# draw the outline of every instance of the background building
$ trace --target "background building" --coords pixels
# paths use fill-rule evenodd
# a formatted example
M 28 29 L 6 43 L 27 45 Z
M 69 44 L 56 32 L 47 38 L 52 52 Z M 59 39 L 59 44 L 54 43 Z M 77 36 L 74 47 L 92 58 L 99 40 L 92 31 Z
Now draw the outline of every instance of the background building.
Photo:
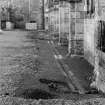
M 41 15 L 40 17 L 41 12 L 40 8 L 41 4 L 40 6 L 40 1 L 38 0 L 0 0 L 1 4 L 0 2 L 0 7 L 4 7 L 5 8 L 10 7 L 11 4 L 13 10 L 13 8 L 17 8 L 17 12 L 18 16 L 19 14 L 23 16 L 24 20 L 24 23 L 31 21 L 34 21 L 38 23 L 36 24 L 41 24 L 39 23 L 41 20 Z M 6 18 L 8 15 L 7 13 L 7 15 Z

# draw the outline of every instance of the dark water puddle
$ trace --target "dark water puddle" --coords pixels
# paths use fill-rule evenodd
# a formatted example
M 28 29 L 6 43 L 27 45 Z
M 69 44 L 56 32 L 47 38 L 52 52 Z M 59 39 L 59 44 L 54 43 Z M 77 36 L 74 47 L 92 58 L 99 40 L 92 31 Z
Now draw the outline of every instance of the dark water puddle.
M 48 84 L 53 83 L 60 84 L 58 85 L 63 85 L 67 86 L 67 83 L 60 81 L 53 80 L 42 78 L 41 78 L 38 80 L 42 83 Z
M 60 93 L 67 93 L 72 91 L 70 90 L 68 84 L 65 82 L 54 80 L 47 79 L 43 78 L 41 78 L 38 80 L 42 83 L 47 85 L 49 89 L 49 90 L 55 92 L 53 91 Z
M 19 95 L 19 93 L 14 95 L 16 96 L 14 97 L 21 97 L 27 99 L 53 99 L 57 96 L 55 95 L 50 93 L 44 90 L 38 89 L 27 89 L 23 90 Z

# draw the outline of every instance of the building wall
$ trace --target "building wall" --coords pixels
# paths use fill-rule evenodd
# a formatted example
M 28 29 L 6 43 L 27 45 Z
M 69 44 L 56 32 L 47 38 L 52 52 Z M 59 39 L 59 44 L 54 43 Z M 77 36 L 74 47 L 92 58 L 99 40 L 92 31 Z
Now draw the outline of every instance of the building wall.
M 84 51 L 83 47 L 84 45 L 83 46 L 84 31 L 84 19 L 85 15 L 84 8 L 84 2 L 80 2 L 80 3 L 71 4 L 70 12 L 71 10 L 70 15 L 71 13 L 71 53 L 75 55 L 83 55 Z
M 97 46 L 98 46 L 99 35 L 98 31 L 100 30 L 98 30 L 99 24 L 98 24 L 100 20 L 103 21 L 105 21 L 105 11 L 104 13 L 105 7 L 105 2 L 104 0 L 100 0 L 99 2 L 98 0 L 98 13 L 99 17 L 97 19 L 96 15 L 95 17 L 90 17 L 92 18 L 85 19 L 85 25 L 84 29 L 85 27 L 84 40 L 84 51 L 85 57 L 94 67 L 94 73 L 95 79 L 92 83 L 91 86 L 98 88 L 96 89 L 103 91 L 101 92 L 105 92 L 105 65 L 104 67 L 105 63 L 105 53 L 100 50 L 99 50 Z
M 55 10 L 50 11 L 50 24 L 49 22 L 50 26 L 50 31 L 55 32 L 55 31 L 59 34 L 60 34 L 61 39 L 63 38 L 68 39 L 69 35 L 69 31 L 70 32 L 71 40 L 70 38 L 71 42 L 71 53 L 73 54 L 82 55 L 83 53 L 83 44 L 84 28 L 84 3 L 82 2 L 74 4 L 76 3 L 72 3 L 72 4 L 66 2 L 62 2 L 60 8 L 58 5 L 58 10 L 54 11 Z M 59 10 L 61 11 L 59 15 Z M 59 17 L 60 15 L 60 19 L 59 21 Z
M 52 9 L 51 7 L 49 14 L 49 21 L 50 19 L 49 24 L 50 28 L 53 28 L 50 30 L 55 31 L 58 33 L 59 33 L 59 29 L 60 27 L 60 32 L 62 35 L 60 36 L 64 37 L 64 33 L 68 33 L 69 31 L 68 27 L 69 23 L 69 14 L 68 16 L 69 12 L 68 14 L 69 3 L 67 3 L 63 4 L 59 9 L 59 3 L 56 7 L 56 9 Z M 60 9 L 61 12 L 59 12 Z
M 85 25 L 84 29 L 85 27 L 84 40 L 84 54 L 86 59 L 93 65 L 95 64 L 95 57 L 94 59 L 95 53 L 95 39 L 96 35 L 95 37 L 96 34 L 95 33 L 97 25 L 97 22 L 93 19 L 86 19 L 85 21 Z

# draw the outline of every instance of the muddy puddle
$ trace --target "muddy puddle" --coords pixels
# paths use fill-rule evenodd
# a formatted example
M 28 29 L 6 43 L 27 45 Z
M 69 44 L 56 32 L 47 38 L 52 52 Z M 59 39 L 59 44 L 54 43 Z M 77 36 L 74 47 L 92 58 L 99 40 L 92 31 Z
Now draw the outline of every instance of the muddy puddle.
M 56 95 L 50 93 L 44 90 L 38 89 L 26 89 L 24 90 L 20 93 L 14 95 L 14 97 L 21 97 L 27 99 L 52 99 L 56 98 Z
M 69 94 L 70 91 L 66 83 L 59 81 L 52 80 L 46 79 L 41 78 L 40 80 L 39 78 L 39 82 L 42 84 L 45 84 L 48 88 L 48 90 L 40 89 L 38 88 L 34 89 L 32 88 L 28 89 L 30 88 L 26 89 L 18 89 L 13 93 L 15 93 L 14 97 L 21 97 L 27 99 L 53 99 L 58 98 L 60 94 L 68 92 Z

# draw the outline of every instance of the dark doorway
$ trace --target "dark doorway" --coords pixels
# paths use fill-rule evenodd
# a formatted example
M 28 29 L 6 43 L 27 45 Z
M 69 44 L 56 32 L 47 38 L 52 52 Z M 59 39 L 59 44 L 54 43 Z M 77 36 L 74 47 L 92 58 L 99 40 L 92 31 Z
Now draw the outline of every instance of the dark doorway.
M 3 20 L 1 22 L 1 29 L 6 29 L 6 22 L 7 21 Z

